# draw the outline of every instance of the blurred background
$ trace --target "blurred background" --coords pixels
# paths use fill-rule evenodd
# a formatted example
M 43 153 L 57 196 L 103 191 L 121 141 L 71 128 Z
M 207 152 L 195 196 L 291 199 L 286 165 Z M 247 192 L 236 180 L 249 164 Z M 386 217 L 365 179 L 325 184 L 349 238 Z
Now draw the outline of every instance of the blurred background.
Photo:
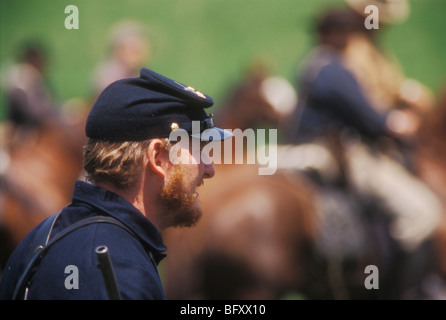
M 443 206 L 446 196 L 442 190 L 446 183 L 441 155 L 445 114 L 441 107 L 446 101 L 442 96 L 446 78 L 446 43 L 444 39 L 446 4 L 443 0 L 376 1 L 316 0 L 168 0 L 160 1 L 72 0 L 0 0 L 0 178 L 0 218 L 2 251 L 0 255 L 3 264 L 12 249 L 34 225 L 69 202 L 74 180 L 82 176 L 81 147 L 84 142 L 83 125 L 87 113 L 98 93 L 112 80 L 137 75 L 140 67 L 146 67 L 202 91 L 214 98 L 215 105 L 210 109 L 224 128 L 279 127 L 279 171 L 274 177 L 258 177 L 256 168 L 241 166 L 225 168 L 217 166 L 217 176 L 199 194 L 207 215 L 196 229 L 166 232 L 169 256 L 161 267 L 168 298 L 238 298 L 295 299 L 416 298 L 445 299 L 446 255 L 446 232 Z M 320 143 L 304 144 L 292 134 L 294 114 L 305 97 L 300 90 L 303 66 L 308 62 L 308 56 L 321 40 L 317 33 L 325 28 L 320 16 L 331 10 L 353 10 L 357 4 L 386 4 L 398 2 L 389 21 L 385 21 L 386 13 L 380 9 L 379 30 L 373 31 L 373 47 L 379 48 L 374 55 L 388 58 L 406 84 L 400 94 L 421 110 L 418 119 L 393 112 L 391 120 L 405 147 L 415 145 L 416 160 L 394 150 L 395 142 L 384 141 L 385 155 L 396 163 L 372 156 L 355 142 L 343 144 L 343 157 L 365 161 L 348 163 L 352 174 L 360 177 L 346 180 L 342 168 L 344 159 Z M 376 264 L 381 272 L 381 290 L 364 290 L 364 266 Z M 76 5 L 79 11 L 79 29 L 65 29 L 65 20 L 71 13 L 64 12 L 67 5 Z M 342 16 L 324 21 L 346 29 Z M 381 168 L 385 170 L 363 178 L 361 173 L 373 167 Z M 395 192 L 397 199 L 389 199 L 389 194 L 406 186 L 414 186 L 409 192 Z M 416 124 L 409 139 L 405 133 L 407 122 Z M 369 67 L 373 70 L 387 70 L 383 64 Z M 422 209 L 408 215 L 407 206 Z M 421 194 L 426 196 L 414 205 L 411 201 Z M 423 230 L 413 230 L 414 225 L 423 225 Z
M 311 32 L 312 20 L 320 10 L 328 5 L 343 4 L 343 0 L 287 0 L 271 1 L 267 0 L 229 1 L 208 1 L 204 0 L 180 1 L 141 1 L 131 0 L 123 4 L 118 1 L 74 1 L 70 2 L 29 0 L 13 1 L 0 1 L 1 47 L 0 58 L 2 70 L 15 63 L 21 50 L 27 41 L 40 42 L 48 54 L 47 78 L 59 102 L 74 98 L 87 98 L 91 93 L 91 82 L 92 72 L 96 65 L 108 55 L 110 46 L 110 29 L 122 20 L 134 20 L 144 24 L 152 49 L 143 64 L 177 79 L 187 82 L 212 96 L 217 103 L 216 108 L 231 84 L 239 78 L 254 59 L 262 59 L 276 73 L 293 80 L 296 65 L 313 43 Z M 404 23 L 386 28 L 381 39 L 383 47 L 397 57 L 408 75 L 420 80 L 433 90 L 437 90 L 443 81 L 445 65 L 444 54 L 446 45 L 441 37 L 444 26 L 444 3 L 440 0 L 411 0 L 411 15 Z M 75 4 L 79 10 L 79 30 L 66 30 L 63 23 L 68 15 L 63 12 L 68 4 Z M 3 117 L 5 99 L 3 94 L 1 98 Z

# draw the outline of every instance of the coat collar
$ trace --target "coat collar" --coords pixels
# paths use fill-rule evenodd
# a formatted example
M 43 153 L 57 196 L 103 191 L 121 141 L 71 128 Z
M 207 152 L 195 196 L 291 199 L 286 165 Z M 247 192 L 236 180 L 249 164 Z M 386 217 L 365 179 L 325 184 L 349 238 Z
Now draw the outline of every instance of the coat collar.
M 75 186 L 73 195 L 72 204 L 83 203 L 117 219 L 136 233 L 141 240 L 147 245 L 154 250 L 153 254 L 157 264 L 166 256 L 162 252 L 166 251 L 166 247 L 163 242 L 160 232 L 145 216 L 128 201 L 114 193 L 106 190 L 97 186 L 83 181 L 77 180 Z

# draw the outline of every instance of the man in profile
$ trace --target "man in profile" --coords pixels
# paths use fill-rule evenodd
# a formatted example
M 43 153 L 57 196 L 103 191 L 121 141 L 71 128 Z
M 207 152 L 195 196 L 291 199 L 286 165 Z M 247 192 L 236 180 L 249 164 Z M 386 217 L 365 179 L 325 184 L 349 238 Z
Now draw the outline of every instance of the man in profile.
M 192 121 L 200 122 L 200 131 L 211 129 L 220 135 L 222 141 L 229 136 L 224 130 L 214 127 L 212 119 L 204 110 L 213 104 L 212 98 L 143 67 L 138 78 L 127 78 L 114 82 L 103 91 L 91 109 L 86 125 L 87 142 L 84 148 L 84 167 L 89 182 L 76 181 L 72 202 L 57 215 L 44 221 L 29 234 L 12 255 L 5 269 L 0 286 L 0 299 L 107 299 L 109 295 L 104 284 L 95 251 L 99 247 L 106 246 L 109 250 L 119 296 L 124 299 L 166 299 L 156 265 L 164 258 L 166 249 L 160 233 L 169 226 L 193 226 L 200 218 L 201 212 L 196 189 L 215 174 L 213 165 L 207 161 L 201 161 L 191 149 L 181 151 L 189 155 L 191 162 L 174 164 L 169 159 L 169 150 L 174 142 L 168 139 L 172 131 L 183 129 L 191 134 Z M 48 247 L 39 262 L 31 267 L 28 262 L 34 251 L 39 247 L 42 236 L 45 240 L 41 247 Z M 67 269 L 76 271 L 77 283 L 67 286 Z M 94 222 L 82 225 L 86 220 Z M 24 275 L 26 268 L 31 271 Z M 197 139 L 195 134 L 189 139 Z M 52 244 L 55 238 L 60 240 Z

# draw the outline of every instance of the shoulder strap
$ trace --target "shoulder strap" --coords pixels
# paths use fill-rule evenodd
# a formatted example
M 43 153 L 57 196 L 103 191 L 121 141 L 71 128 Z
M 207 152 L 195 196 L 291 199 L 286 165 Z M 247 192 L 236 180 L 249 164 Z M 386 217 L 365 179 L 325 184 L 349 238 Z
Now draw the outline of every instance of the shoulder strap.
M 52 245 L 70 233 L 84 226 L 96 223 L 106 223 L 113 224 L 125 230 L 133 236 L 138 239 L 137 235 L 131 230 L 115 218 L 104 216 L 94 216 L 79 221 L 69 226 L 54 236 L 54 238 L 49 241 L 52 230 L 60 212 L 50 217 L 43 223 L 36 236 L 37 242 L 28 260 L 27 265 L 19 280 L 16 285 L 12 298 L 14 300 L 22 298 L 26 299 L 27 297 L 29 281 L 32 273 L 38 265 L 43 257 Z

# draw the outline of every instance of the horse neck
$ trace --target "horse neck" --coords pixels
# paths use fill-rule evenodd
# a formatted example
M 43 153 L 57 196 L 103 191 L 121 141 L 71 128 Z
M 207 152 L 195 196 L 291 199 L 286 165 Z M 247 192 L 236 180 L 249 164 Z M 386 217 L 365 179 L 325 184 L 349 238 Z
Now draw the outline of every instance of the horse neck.
M 247 74 L 242 82 L 234 87 L 229 94 L 218 110 L 215 117 L 217 125 L 227 129 L 239 129 L 244 130 L 248 128 L 251 128 L 256 125 L 259 113 L 262 113 L 262 107 L 265 103 L 260 96 L 260 88 L 261 84 L 266 77 L 265 73 L 261 70 L 254 70 Z
M 446 152 L 446 128 L 444 124 L 446 121 L 446 90 L 441 97 L 438 104 L 436 108 L 426 115 L 423 119 L 418 132 L 417 137 L 419 147 L 426 149 L 432 149 L 433 153 L 435 153 L 436 157 L 441 159 L 444 157 L 439 157 L 442 152 Z
M 246 125 L 247 121 L 239 116 L 241 115 L 237 111 L 236 104 L 231 104 L 229 103 L 222 108 L 215 116 L 215 121 L 216 125 L 220 127 L 225 129 L 229 129 L 233 130 L 238 128 L 243 130 L 249 127 Z

